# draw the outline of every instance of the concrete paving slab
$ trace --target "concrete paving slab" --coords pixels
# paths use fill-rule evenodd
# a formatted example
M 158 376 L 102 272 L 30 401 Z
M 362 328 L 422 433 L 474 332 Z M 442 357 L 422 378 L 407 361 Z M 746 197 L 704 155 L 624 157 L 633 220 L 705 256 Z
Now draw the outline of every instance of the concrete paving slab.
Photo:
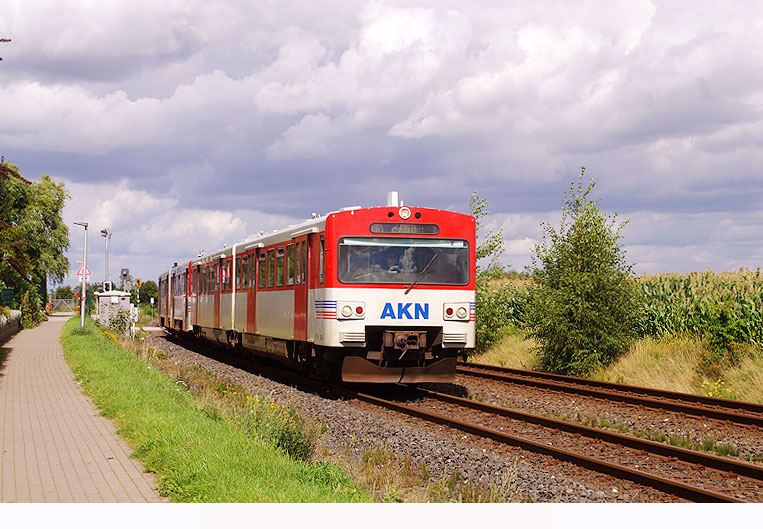
M 0 502 L 161 502 L 152 475 L 145 472 L 140 462 L 128 456 L 132 451 L 117 434 L 114 425 L 102 416 L 74 379 L 74 375 L 64 359 L 59 339 L 63 325 L 72 315 L 65 313 L 56 313 L 38 327 L 21 331 L 2 346 L 10 351 L 0 373 Z

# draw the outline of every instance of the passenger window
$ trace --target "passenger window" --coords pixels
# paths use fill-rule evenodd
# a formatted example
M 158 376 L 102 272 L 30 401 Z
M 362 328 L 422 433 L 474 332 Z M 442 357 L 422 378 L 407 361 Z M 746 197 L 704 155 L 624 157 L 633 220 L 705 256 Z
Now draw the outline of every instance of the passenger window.
M 300 285 L 301 281 L 301 242 L 297 242 L 296 245 L 295 268 L 295 283 Z
M 241 268 L 241 284 L 244 289 L 250 287 L 249 280 L 249 259 L 248 255 L 241 258 L 242 265 Z
M 324 236 L 321 236 L 320 241 L 320 245 L 319 268 L 319 277 L 320 283 L 324 283 L 325 273 L 325 240 Z
M 290 243 L 287 247 L 287 260 L 286 277 L 287 285 L 294 285 L 295 267 L 295 245 Z
M 259 254 L 259 282 L 258 286 L 260 290 L 266 287 L 266 253 L 263 249 Z
M 270 249 L 267 253 L 267 272 L 268 276 L 267 281 L 267 286 L 272 288 L 275 284 L 275 249 Z
M 276 261 L 277 265 L 276 282 L 277 286 L 284 286 L 284 247 L 278 247 L 276 253 Z

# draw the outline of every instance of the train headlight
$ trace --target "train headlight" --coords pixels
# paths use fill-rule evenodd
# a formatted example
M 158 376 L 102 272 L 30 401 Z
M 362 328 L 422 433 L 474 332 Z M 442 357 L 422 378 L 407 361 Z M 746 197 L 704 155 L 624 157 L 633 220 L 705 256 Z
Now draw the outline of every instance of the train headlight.
M 444 320 L 454 321 L 469 321 L 470 317 L 469 307 L 469 303 L 447 303 L 443 305 L 443 312 Z
M 342 307 L 337 311 L 336 318 L 340 320 L 354 320 L 365 319 L 365 302 L 357 301 L 337 301 L 337 307 Z
M 399 211 L 399 216 L 404 220 L 409 218 L 411 214 L 411 210 L 407 207 L 401 207 Z

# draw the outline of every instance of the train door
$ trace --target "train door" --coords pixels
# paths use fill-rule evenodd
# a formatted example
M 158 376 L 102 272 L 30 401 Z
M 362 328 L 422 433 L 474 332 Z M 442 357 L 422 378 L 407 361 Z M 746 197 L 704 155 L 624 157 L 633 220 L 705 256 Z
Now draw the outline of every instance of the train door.
M 189 330 L 192 330 L 194 325 L 198 325 L 198 309 L 200 294 L 200 265 L 191 268 L 191 273 L 192 279 L 191 283 L 190 304 L 190 321 Z
M 308 300 L 307 269 L 307 257 L 308 247 L 307 236 L 302 236 L 294 239 L 295 243 L 295 254 L 294 298 L 294 339 L 298 341 L 307 341 L 307 308 Z
M 214 328 L 219 329 L 220 327 L 220 301 L 222 284 L 221 281 L 221 260 L 215 260 L 212 265 L 213 274 L 214 302 Z
M 246 332 L 252 334 L 255 332 L 255 324 L 256 320 L 255 316 L 257 308 L 256 305 L 256 284 L 258 259 L 259 249 L 247 254 L 248 262 L 246 269 L 245 279 L 247 282 L 247 307 Z
M 189 332 L 192 328 L 192 321 L 193 299 L 194 292 L 193 285 L 193 269 L 192 264 L 189 260 L 186 276 L 187 285 L 186 292 L 186 304 L 184 318 L 184 330 Z

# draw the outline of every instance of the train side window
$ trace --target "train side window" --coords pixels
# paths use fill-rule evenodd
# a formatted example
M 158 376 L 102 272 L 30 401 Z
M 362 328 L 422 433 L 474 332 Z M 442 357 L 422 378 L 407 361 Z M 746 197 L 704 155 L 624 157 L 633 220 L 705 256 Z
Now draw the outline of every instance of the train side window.
M 266 251 L 262 250 L 259 254 L 259 279 L 258 288 L 261 289 L 265 288 L 266 284 Z
M 269 288 L 275 286 L 275 249 L 269 249 L 267 252 L 267 285 Z
M 294 285 L 295 269 L 295 245 L 290 243 L 287 247 L 287 254 L 286 279 L 287 285 Z
M 284 286 L 284 247 L 278 247 L 276 251 L 276 286 Z
M 301 242 L 296 242 L 295 269 L 295 283 L 300 285 L 301 281 Z
M 250 288 L 249 267 L 249 256 L 247 255 L 242 257 L 242 261 L 241 280 L 242 288 Z
M 307 254 L 308 250 L 307 241 L 303 240 L 301 244 L 301 277 L 302 283 L 306 283 L 307 263 Z
M 320 241 L 320 245 L 319 268 L 319 279 L 321 284 L 324 283 L 325 275 L 325 237 L 321 236 Z

